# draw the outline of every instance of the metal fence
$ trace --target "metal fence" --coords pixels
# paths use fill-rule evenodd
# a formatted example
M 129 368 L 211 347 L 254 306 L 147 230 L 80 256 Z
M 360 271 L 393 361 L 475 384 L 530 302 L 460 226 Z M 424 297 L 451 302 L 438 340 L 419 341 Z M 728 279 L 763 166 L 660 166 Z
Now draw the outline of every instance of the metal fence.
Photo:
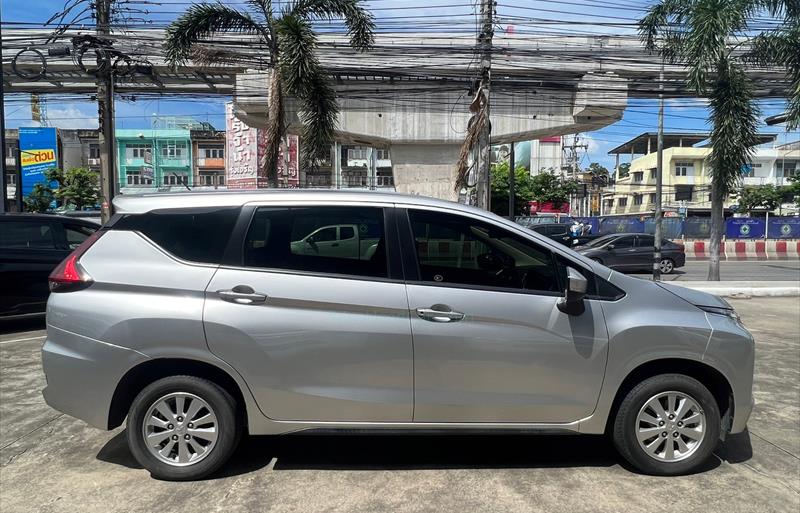
M 725 222 L 725 238 L 730 239 L 800 239 L 800 217 L 788 217 L 770 216 L 768 220 L 764 218 L 728 218 Z M 615 216 L 613 217 L 589 217 L 577 218 L 580 222 L 591 225 L 591 233 L 596 234 L 627 233 L 655 233 L 655 222 L 652 217 L 632 216 Z M 710 237 L 711 221 L 709 217 L 689 217 L 685 218 L 672 217 L 663 219 L 662 230 L 665 238 L 672 239 L 706 239 Z

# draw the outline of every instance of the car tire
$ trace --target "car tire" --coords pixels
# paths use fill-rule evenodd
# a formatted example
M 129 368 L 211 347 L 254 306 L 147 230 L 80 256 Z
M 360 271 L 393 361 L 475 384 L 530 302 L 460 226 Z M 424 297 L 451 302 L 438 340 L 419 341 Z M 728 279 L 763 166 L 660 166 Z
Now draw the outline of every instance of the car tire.
M 696 469 L 709 458 L 716 445 L 720 435 L 720 413 L 716 400 L 707 388 L 694 378 L 679 374 L 663 374 L 646 379 L 629 391 L 618 408 L 613 427 L 613 442 L 619 452 L 633 467 L 645 474 L 669 476 L 686 474 Z
M 194 480 L 204 478 L 217 470 L 230 458 L 239 441 L 242 425 L 235 400 L 228 392 L 211 381 L 193 376 L 174 376 L 158 380 L 144 388 L 133 401 L 129 411 L 127 423 L 127 438 L 129 447 L 134 457 L 154 478 L 172 481 Z
M 661 274 L 671 274 L 675 268 L 675 264 L 673 260 L 669 258 L 662 258 L 662 259 L 659 265 L 660 270 Z

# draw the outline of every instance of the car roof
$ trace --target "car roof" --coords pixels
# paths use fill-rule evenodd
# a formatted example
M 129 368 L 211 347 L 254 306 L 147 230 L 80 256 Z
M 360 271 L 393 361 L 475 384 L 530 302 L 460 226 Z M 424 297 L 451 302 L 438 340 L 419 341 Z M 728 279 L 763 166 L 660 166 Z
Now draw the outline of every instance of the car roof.
M 488 212 L 484 210 L 454 202 L 427 197 L 388 192 L 340 190 L 262 189 L 251 191 L 205 191 L 174 193 L 157 193 L 130 195 L 120 195 L 114 198 L 113 203 L 117 213 L 143 213 L 159 209 L 171 209 L 176 208 L 240 206 L 252 202 L 313 202 L 318 201 L 328 203 L 370 202 L 374 203 L 399 204 L 414 206 L 431 206 L 476 213 L 486 216 Z

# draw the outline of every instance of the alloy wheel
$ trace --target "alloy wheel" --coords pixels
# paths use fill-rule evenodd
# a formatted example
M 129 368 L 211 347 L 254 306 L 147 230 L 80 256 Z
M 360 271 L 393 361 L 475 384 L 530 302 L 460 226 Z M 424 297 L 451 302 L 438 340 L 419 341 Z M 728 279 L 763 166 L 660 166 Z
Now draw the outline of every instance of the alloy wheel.
M 174 392 L 157 399 L 148 409 L 143 422 L 142 433 L 149 452 L 159 460 L 172 466 L 185 466 L 195 464 L 209 455 L 216 444 L 218 433 L 218 422 L 215 412 L 205 400 L 193 394 L 185 392 Z
M 636 435 L 640 446 L 648 456 L 662 462 L 674 462 L 683 460 L 691 456 L 701 445 L 705 436 L 706 420 L 705 414 L 697 401 L 686 393 L 674 391 L 668 391 L 652 396 L 641 408 L 636 419 Z
M 674 266 L 673 262 L 669 259 L 662 259 L 659 265 L 660 271 L 660 272 L 664 274 L 668 274 L 672 272 L 674 268 Z

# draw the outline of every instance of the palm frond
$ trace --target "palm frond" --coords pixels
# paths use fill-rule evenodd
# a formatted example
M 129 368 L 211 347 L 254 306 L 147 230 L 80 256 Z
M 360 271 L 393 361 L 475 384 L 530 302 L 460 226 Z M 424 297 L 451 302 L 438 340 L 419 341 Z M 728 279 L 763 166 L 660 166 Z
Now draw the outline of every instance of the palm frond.
M 642 41 L 647 49 L 651 51 L 661 51 L 667 39 L 667 35 L 676 32 L 673 27 L 681 25 L 684 21 L 690 7 L 689 1 L 685 0 L 664 0 L 649 9 L 645 17 L 640 20 L 638 30 Z M 674 46 L 671 51 L 678 52 L 679 48 Z
M 712 126 L 710 141 L 712 149 L 709 158 L 711 180 L 716 184 L 715 191 L 728 195 L 736 189 L 740 179 L 742 167 L 750 161 L 754 152 L 754 148 L 758 143 L 759 110 L 755 103 L 751 84 L 742 65 L 730 59 L 725 59 L 718 63 L 716 75 L 710 88 L 709 102 L 710 114 L 709 121 Z
M 787 75 L 790 80 L 790 90 L 788 96 L 788 129 L 792 130 L 800 126 L 800 20 L 792 25 L 788 25 L 778 29 L 762 33 L 752 39 L 750 51 L 744 57 L 745 61 L 761 66 L 779 65 L 786 67 Z
M 220 4 L 197 4 L 190 7 L 167 28 L 164 50 L 166 59 L 169 64 L 174 65 L 186 62 L 191 56 L 191 49 L 194 44 L 217 32 L 230 32 L 260 35 L 265 44 L 269 42 L 269 35 L 250 15 Z
M 300 117 L 302 122 L 303 158 L 304 166 L 315 167 L 318 161 L 327 157 L 334 140 L 334 136 L 339 110 L 335 91 L 316 56 L 317 38 L 308 20 L 292 14 L 285 14 L 275 23 L 280 51 L 280 67 L 281 79 L 286 92 L 296 97 L 300 104 Z
M 296 17 L 305 19 L 312 18 L 318 18 L 330 20 L 343 19 L 348 28 L 348 34 L 350 38 L 350 43 L 353 48 L 363 51 L 372 47 L 374 43 L 374 34 L 375 26 L 373 16 L 363 6 L 361 0 L 299 0 L 286 7 L 286 13 Z

